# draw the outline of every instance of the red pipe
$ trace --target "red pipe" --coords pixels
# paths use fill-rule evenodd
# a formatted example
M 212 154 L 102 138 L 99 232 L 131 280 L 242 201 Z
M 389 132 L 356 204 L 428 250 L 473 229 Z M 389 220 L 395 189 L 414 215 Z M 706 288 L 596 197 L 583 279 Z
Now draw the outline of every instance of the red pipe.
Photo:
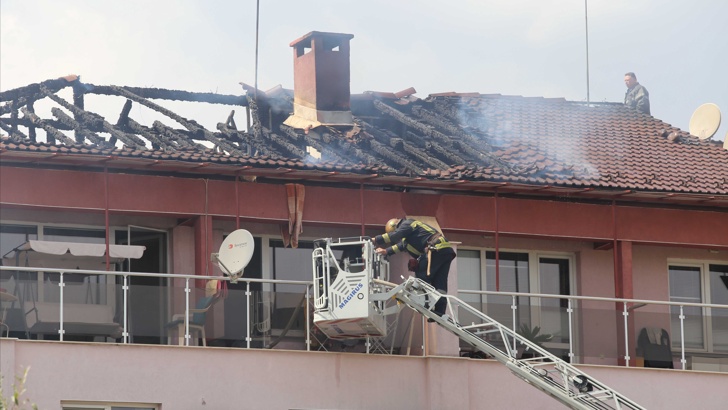
M 495 258 L 496 280 L 496 291 L 499 291 L 499 223 L 498 200 L 498 193 L 496 188 L 495 190 L 495 203 L 494 207 L 495 215 Z
M 238 193 L 239 185 L 239 174 L 236 173 L 235 180 L 235 186 L 236 208 L 235 214 L 236 226 L 236 230 L 240 229 L 239 202 L 239 191 Z
M 110 237 L 109 214 L 109 207 L 108 172 L 108 167 L 104 166 L 104 181 L 105 209 L 105 243 L 106 249 L 105 254 L 106 270 L 109 271 L 110 269 Z
M 616 210 L 616 202 L 612 199 L 612 207 L 613 229 L 613 259 L 614 269 L 615 297 L 620 298 L 623 296 L 622 293 L 621 279 L 619 273 L 619 263 L 617 239 L 617 233 Z
M 360 183 L 360 209 L 361 229 L 361 236 L 365 236 L 364 210 L 364 201 L 363 184 Z

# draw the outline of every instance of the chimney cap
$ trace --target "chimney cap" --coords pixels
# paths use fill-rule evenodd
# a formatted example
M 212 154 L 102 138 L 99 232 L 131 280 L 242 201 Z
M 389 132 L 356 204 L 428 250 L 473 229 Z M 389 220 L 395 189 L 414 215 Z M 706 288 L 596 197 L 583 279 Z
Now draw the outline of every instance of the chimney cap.
M 295 40 L 290 43 L 290 47 L 294 47 L 300 43 L 305 43 L 304 46 L 310 46 L 311 41 L 313 37 L 321 37 L 336 38 L 344 40 L 350 40 L 355 36 L 352 34 L 326 32 L 312 31 L 299 38 Z

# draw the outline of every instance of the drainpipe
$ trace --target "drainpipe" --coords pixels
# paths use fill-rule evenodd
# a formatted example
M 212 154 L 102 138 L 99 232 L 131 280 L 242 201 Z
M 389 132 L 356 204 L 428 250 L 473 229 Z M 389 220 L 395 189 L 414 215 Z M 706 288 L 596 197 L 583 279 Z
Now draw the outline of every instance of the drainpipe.
M 104 168 L 104 185 L 105 207 L 105 244 L 106 248 L 105 252 L 106 258 L 105 256 L 106 270 L 109 271 L 110 269 L 110 237 L 109 214 L 109 201 L 108 178 L 108 168 L 106 165 Z
M 361 236 L 364 236 L 365 234 L 364 211 L 364 196 L 363 185 L 364 184 L 360 183 L 360 212 L 361 232 Z
M 210 264 L 209 257 L 210 253 L 209 242 L 210 237 L 209 233 L 212 228 L 210 225 L 209 215 L 208 211 L 209 195 L 208 191 L 209 187 L 209 180 L 204 178 L 205 188 L 205 195 L 204 214 L 205 212 L 204 227 L 205 232 L 204 239 L 205 263 L 205 276 L 210 276 L 210 270 L 209 272 Z
M 622 287 L 619 278 L 619 265 L 617 233 L 616 210 L 616 203 L 613 199 L 612 204 L 613 233 L 613 261 L 614 271 L 615 297 L 619 298 L 622 297 Z
M 239 186 L 239 172 L 236 172 L 234 184 L 235 184 L 235 194 L 236 202 L 235 200 L 236 206 L 235 216 L 236 226 L 236 230 L 241 228 L 240 227 L 240 223 L 239 218 L 240 220 L 239 209 L 239 190 L 238 192 Z
M 622 315 L 617 314 L 617 328 L 617 343 L 620 348 L 618 348 L 618 365 L 623 361 L 625 366 L 630 367 L 630 354 L 629 343 L 630 336 L 629 328 L 631 321 L 633 326 L 633 319 L 628 316 L 628 309 L 626 301 L 621 303 L 615 301 L 615 310 L 622 313 Z M 632 297 L 632 295 L 625 295 L 624 288 L 624 273 L 622 264 L 623 256 L 621 250 L 618 249 L 616 207 L 616 201 L 612 200 L 612 207 L 613 229 L 613 258 L 614 270 L 615 298 L 619 298 Z M 621 348 L 620 341 L 624 341 L 624 355 L 619 352 Z
M 499 291 L 499 221 L 498 198 L 497 187 L 495 190 L 495 204 L 494 208 L 495 218 L 495 258 L 496 280 L 496 291 Z

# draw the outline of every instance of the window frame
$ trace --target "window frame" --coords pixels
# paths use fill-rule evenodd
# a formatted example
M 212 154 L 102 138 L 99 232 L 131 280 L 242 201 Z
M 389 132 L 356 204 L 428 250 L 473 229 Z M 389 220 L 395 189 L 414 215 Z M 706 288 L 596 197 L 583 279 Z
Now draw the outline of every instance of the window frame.
M 541 283 L 540 262 L 542 258 L 563 259 L 568 260 L 569 278 L 569 295 L 574 296 L 577 290 L 576 252 L 514 249 L 515 248 L 499 248 L 498 252 L 528 254 L 528 263 L 529 293 L 541 293 Z M 481 288 L 487 285 L 487 261 L 486 256 L 487 252 L 494 252 L 496 248 L 471 246 L 458 246 L 458 250 L 478 251 L 480 256 L 480 278 Z M 541 297 L 532 297 L 529 303 L 531 326 L 542 326 Z M 564 349 L 569 349 L 569 342 L 547 342 L 542 344 L 547 348 Z M 573 312 L 572 323 L 575 335 L 577 333 L 578 319 L 578 310 L 572 305 Z M 481 303 L 486 307 L 489 295 L 481 295 Z M 572 344 L 576 350 L 578 341 L 576 337 Z M 489 291 L 495 291 L 495 289 L 479 289 Z
M 672 290 L 670 286 L 670 271 L 672 267 L 678 267 L 699 268 L 701 299 L 700 303 L 707 304 L 712 304 L 712 293 L 710 277 L 710 265 L 728 266 L 728 261 L 722 260 L 700 260 L 680 258 L 668 258 L 666 262 L 666 267 L 668 287 L 668 297 L 672 302 Z M 720 351 L 716 352 L 713 341 L 713 321 L 712 308 L 702 306 L 701 311 L 703 318 L 703 348 L 693 348 L 685 347 L 685 352 L 698 353 L 703 353 L 723 355 L 728 355 L 728 352 Z M 671 329 L 671 334 L 675 334 L 675 329 Z
M 138 403 L 130 402 L 112 402 L 90 401 L 69 401 L 61 400 L 61 410 L 76 410 L 80 409 L 97 410 L 113 410 L 116 408 L 132 408 L 148 410 L 161 410 L 161 404 L 157 403 L 150 403 L 142 402 Z

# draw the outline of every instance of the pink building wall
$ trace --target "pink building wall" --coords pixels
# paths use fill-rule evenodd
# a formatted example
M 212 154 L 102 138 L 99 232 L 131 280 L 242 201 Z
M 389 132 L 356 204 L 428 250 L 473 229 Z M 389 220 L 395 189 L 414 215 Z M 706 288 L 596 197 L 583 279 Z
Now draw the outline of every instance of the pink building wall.
M 167 346 L 66 343 L 0 339 L 0 369 L 4 377 L 3 388 L 7 391 L 10 381 L 26 367 L 30 367 L 26 396 L 43 409 L 59 409 L 61 401 L 118 401 L 162 404 L 162 409 L 287 409 L 293 408 L 362 409 L 461 409 L 504 408 L 563 409 L 562 405 L 514 376 L 500 363 L 490 360 L 438 357 L 413 357 L 334 353 Z M 581 366 L 584 371 L 648 409 L 723 409 L 728 398 L 728 374 L 690 371 L 592 366 Z

